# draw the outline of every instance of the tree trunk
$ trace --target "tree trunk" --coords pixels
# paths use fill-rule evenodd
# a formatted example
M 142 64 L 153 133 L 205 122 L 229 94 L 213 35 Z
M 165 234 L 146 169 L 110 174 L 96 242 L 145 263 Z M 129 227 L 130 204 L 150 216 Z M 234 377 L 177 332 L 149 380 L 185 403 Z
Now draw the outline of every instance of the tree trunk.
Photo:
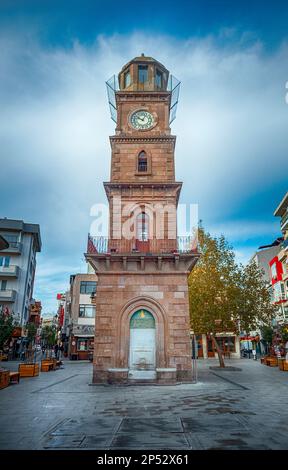
M 225 368 L 224 357 L 223 359 L 223 354 L 218 344 L 214 335 L 211 335 L 212 340 L 216 349 L 218 356 L 220 368 Z

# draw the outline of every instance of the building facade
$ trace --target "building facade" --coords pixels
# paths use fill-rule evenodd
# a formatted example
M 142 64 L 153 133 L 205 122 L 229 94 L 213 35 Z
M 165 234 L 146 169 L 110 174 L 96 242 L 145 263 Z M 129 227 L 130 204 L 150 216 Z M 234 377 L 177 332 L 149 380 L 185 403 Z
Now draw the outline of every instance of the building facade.
M 187 277 L 198 259 L 197 244 L 194 237 L 178 238 L 176 212 L 182 183 L 175 180 L 175 163 L 174 154 L 176 137 L 172 135 L 170 125 L 175 117 L 179 88 L 179 83 L 162 64 L 150 57 L 142 55 L 125 64 L 118 76 L 107 81 L 111 117 L 116 121 L 115 135 L 109 138 L 112 152 L 110 181 L 104 184 L 110 210 L 109 237 L 89 237 L 86 258 L 98 275 L 93 368 L 93 382 L 106 383 L 149 380 L 164 383 L 191 381 L 191 347 Z
M 274 213 L 274 216 L 281 217 L 280 228 L 283 236 L 283 240 L 279 247 L 279 251 L 276 256 L 271 259 L 269 264 L 270 266 L 271 274 L 272 294 L 274 301 L 278 306 L 278 322 L 284 323 L 288 323 L 288 192 L 287 192 L 278 206 Z
M 225 357 L 229 358 L 234 359 L 240 358 L 240 338 L 232 332 L 223 332 L 216 335 L 217 342 L 219 346 Z M 212 358 L 218 358 L 213 342 L 209 335 L 204 334 L 200 335 L 196 335 L 197 345 L 197 359 L 205 358 L 203 359 Z
M 65 296 L 67 301 L 63 308 L 63 317 L 66 328 L 65 334 L 68 336 L 68 353 L 70 358 L 82 360 L 89 359 L 94 347 L 95 323 L 96 308 L 95 305 L 95 299 L 97 295 L 97 276 L 95 274 L 78 274 L 70 276 L 70 294 Z
M 13 314 L 15 318 L 23 328 L 29 319 L 29 308 L 33 293 L 34 281 L 36 266 L 36 254 L 41 251 L 41 241 L 39 225 L 26 223 L 21 220 L 4 219 L 0 219 L 0 235 L 9 243 L 9 247 L 1 251 L 0 258 L 0 306 Z

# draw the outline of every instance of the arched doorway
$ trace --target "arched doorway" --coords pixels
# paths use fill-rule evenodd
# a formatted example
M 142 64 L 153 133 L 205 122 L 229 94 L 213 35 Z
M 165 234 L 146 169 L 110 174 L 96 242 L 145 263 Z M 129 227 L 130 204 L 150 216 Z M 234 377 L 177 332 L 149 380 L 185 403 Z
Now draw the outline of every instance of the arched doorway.
M 152 379 L 156 378 L 156 356 L 155 333 L 155 320 L 152 314 L 148 310 L 143 309 L 135 311 L 130 320 L 130 339 L 129 362 L 129 379 Z

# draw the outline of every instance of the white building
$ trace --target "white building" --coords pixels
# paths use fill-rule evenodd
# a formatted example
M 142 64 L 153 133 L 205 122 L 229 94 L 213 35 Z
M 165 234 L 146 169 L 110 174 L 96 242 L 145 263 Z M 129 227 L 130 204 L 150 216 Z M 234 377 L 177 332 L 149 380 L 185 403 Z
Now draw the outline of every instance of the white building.
M 97 294 L 97 283 L 98 279 L 96 273 L 92 274 L 76 274 L 70 276 L 70 299 L 70 303 L 67 308 L 70 313 L 69 326 L 69 352 L 71 359 L 73 355 L 79 359 L 88 359 L 94 348 L 95 320 L 96 311 L 95 302 L 95 297 Z
M 36 266 L 36 253 L 41 251 L 41 245 L 40 228 L 38 224 L 32 224 L 26 223 L 21 220 L 13 220 L 5 218 L 0 220 L 0 235 L 9 243 L 9 247 L 1 251 L 0 256 L 0 308 L 6 309 L 13 313 L 15 317 L 19 322 L 21 326 L 25 325 L 29 318 L 29 307 L 33 294 L 34 281 Z

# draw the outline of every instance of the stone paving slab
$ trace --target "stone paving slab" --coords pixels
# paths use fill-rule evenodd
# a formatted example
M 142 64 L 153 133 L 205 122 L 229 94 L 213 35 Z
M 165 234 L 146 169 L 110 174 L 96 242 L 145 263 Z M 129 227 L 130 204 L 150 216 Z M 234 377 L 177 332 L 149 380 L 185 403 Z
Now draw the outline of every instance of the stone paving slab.
M 180 433 L 156 432 L 144 432 L 146 431 L 138 433 L 123 433 L 119 432 L 114 438 L 110 447 L 112 449 L 157 449 L 161 450 L 170 449 L 189 449 L 189 444 L 184 433 Z
M 20 383 L 0 390 L 0 449 L 184 449 L 202 450 L 213 449 L 288 449 L 288 374 L 262 365 L 257 361 L 243 359 L 226 361 L 240 370 L 215 372 L 208 367 L 218 364 L 215 360 L 198 361 L 198 383 L 172 386 L 90 386 L 92 373 L 92 363 L 69 362 L 64 364 L 64 369 L 41 374 L 37 377 L 20 379 Z M 18 365 L 4 362 L 3 367 L 17 370 Z
M 153 431 L 166 432 L 183 432 L 183 427 L 180 418 L 158 418 L 139 418 L 124 418 L 118 431 L 118 433 L 127 432 L 133 432 L 137 433 Z

